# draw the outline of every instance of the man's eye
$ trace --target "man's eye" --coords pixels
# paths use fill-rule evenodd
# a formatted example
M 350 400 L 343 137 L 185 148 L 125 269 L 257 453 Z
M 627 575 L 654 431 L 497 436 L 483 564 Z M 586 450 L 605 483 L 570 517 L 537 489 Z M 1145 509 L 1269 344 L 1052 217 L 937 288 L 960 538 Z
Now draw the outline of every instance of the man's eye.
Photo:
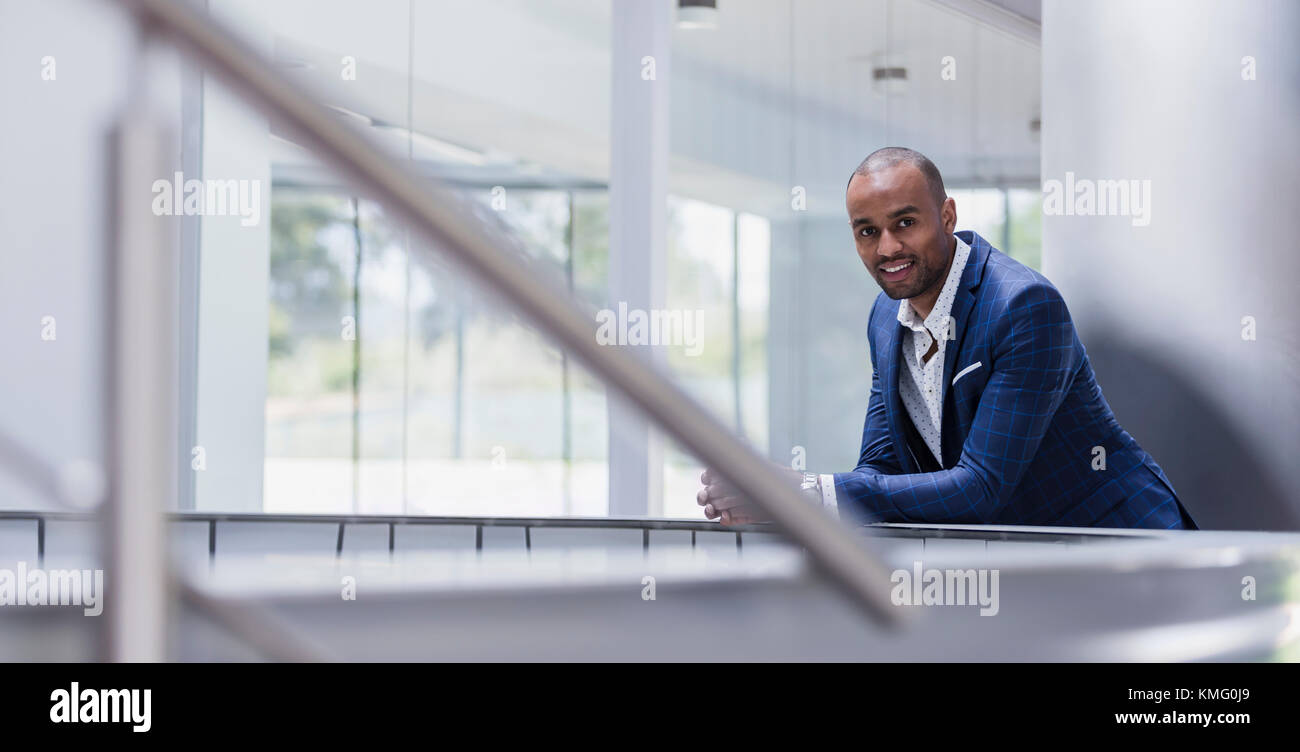
M 864 237 L 870 237 L 871 234 L 874 233 L 874 228 L 864 228 L 860 231 L 860 235 Z
M 899 221 L 900 227 L 909 227 L 916 223 L 913 218 L 905 218 Z

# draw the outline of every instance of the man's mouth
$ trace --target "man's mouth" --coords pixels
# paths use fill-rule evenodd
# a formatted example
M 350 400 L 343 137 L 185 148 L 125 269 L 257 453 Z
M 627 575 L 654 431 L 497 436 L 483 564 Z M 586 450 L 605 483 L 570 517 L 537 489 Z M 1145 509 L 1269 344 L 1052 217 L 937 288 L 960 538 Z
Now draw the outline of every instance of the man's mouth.
M 886 265 L 880 267 L 882 276 L 887 281 L 892 282 L 899 281 L 909 276 L 914 265 L 913 261 L 907 261 Z

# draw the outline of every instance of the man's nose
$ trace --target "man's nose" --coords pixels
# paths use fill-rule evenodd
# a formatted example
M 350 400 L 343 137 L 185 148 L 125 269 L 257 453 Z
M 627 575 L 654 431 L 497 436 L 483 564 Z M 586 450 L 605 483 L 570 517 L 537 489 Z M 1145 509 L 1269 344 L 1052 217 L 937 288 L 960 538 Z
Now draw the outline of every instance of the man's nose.
M 882 257 L 886 258 L 890 258 L 894 257 L 903 250 L 903 246 L 901 242 L 890 233 L 886 231 L 882 231 L 880 239 L 877 245 L 877 254 Z

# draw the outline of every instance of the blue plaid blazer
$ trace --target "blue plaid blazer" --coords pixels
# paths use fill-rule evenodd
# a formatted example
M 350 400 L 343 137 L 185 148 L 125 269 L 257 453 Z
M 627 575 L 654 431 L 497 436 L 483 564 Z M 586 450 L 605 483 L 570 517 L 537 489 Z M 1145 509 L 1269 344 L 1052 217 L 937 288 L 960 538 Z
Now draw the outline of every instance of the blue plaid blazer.
M 904 328 L 897 320 L 898 302 L 880 292 L 870 313 L 869 336 L 873 375 L 859 461 L 854 471 L 833 475 L 840 510 L 879 521 L 906 522 L 1169 528 L 1196 528 L 1162 469 L 1119 424 L 1103 396 L 1062 296 L 1044 276 L 1001 253 L 973 231 L 956 233 L 972 247 L 952 308 L 956 336 L 946 343 L 941 437 L 942 469 L 925 473 L 904 433 L 912 427 L 898 390 Z

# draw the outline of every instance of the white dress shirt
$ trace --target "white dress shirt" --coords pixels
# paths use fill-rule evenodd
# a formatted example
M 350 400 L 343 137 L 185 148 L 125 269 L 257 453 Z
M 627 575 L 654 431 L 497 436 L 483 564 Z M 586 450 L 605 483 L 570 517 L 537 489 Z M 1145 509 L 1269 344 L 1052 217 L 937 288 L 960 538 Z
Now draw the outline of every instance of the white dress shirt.
M 956 241 L 954 257 L 943 287 L 931 311 L 922 321 L 908 299 L 900 300 L 897 319 L 905 328 L 901 353 L 908 367 L 899 371 L 899 389 L 901 401 L 926 444 L 942 466 L 941 437 L 943 394 L 943 374 L 947 341 L 955 338 L 954 327 L 950 327 L 951 308 L 970 252 L 968 244 L 954 236 Z M 924 355 L 937 340 L 938 348 L 928 361 L 923 361 Z
M 908 299 L 900 299 L 897 319 L 904 327 L 901 353 L 908 367 L 899 369 L 899 389 L 901 401 L 926 444 L 942 466 L 941 435 L 943 396 L 943 372 L 947 341 L 956 337 L 949 325 L 953 301 L 970 253 L 970 246 L 955 235 L 956 247 L 953 260 L 943 287 L 929 315 L 922 321 Z M 823 506 L 838 516 L 838 508 L 833 474 L 822 474 L 819 479 Z M 921 360 L 936 340 L 939 346 L 927 362 Z

